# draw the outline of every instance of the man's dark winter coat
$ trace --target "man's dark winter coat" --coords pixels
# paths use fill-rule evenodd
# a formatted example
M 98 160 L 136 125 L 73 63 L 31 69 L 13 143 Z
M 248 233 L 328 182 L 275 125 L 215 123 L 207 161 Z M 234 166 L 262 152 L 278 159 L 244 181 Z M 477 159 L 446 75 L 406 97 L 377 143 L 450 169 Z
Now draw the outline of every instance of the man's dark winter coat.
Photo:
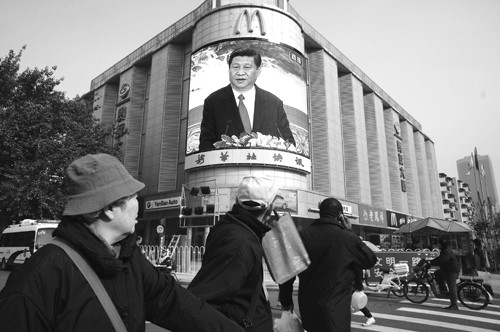
M 302 239 L 311 261 L 310 267 L 299 275 L 299 293 L 298 297 L 301 317 L 304 329 L 310 332 L 325 332 L 350 331 L 351 319 L 351 299 L 353 283 L 356 269 L 370 269 L 377 261 L 375 254 L 351 231 L 347 229 L 337 220 L 329 218 L 321 218 L 316 220 L 307 228 L 300 232 Z M 280 286 L 280 300 L 283 307 L 288 307 L 293 303 L 292 296 L 293 279 Z
M 232 210 L 217 224 L 211 230 L 206 243 L 206 249 L 201 268 L 190 284 L 188 288 L 192 293 L 202 298 L 241 325 L 244 317 L 248 310 L 252 296 L 257 288 L 259 293 L 258 300 L 253 320 L 253 327 L 246 331 L 263 332 L 273 332 L 273 326 L 272 315 L 269 302 L 266 298 L 262 285 L 263 270 L 262 259 L 263 255 L 261 241 L 264 234 L 271 229 L 263 224 L 240 206 L 235 204 Z
M 113 252 L 83 224 L 70 218 L 65 218 L 54 232 L 55 236 L 63 239 L 76 250 L 81 253 L 102 281 L 103 285 L 116 307 L 128 331 L 145 331 L 145 320 L 174 331 L 244 331 L 235 324 L 206 303 L 195 297 L 173 280 L 173 278 L 157 270 L 141 253 L 135 242 L 135 236 L 130 236 L 120 242 L 121 248 L 119 258 L 115 258 Z M 63 250 L 55 245 L 47 244 L 39 250 L 24 264 L 10 275 L 5 287 L 0 293 L 0 329 L 4 332 L 37 331 L 85 332 L 92 331 L 114 331 L 111 322 L 91 287 L 76 266 Z
M 244 130 L 243 123 L 240 116 L 231 85 L 229 85 L 214 92 L 207 97 L 204 103 L 203 114 L 201 125 L 199 151 L 214 150 L 213 144 L 221 139 L 222 134 L 230 136 L 234 135 L 238 137 Z M 255 109 L 253 125 L 253 132 L 259 132 L 265 135 L 270 135 L 281 138 L 295 145 L 295 141 L 291 130 L 289 126 L 289 122 L 281 100 L 270 92 L 262 89 L 255 85 L 256 92 L 255 103 Z

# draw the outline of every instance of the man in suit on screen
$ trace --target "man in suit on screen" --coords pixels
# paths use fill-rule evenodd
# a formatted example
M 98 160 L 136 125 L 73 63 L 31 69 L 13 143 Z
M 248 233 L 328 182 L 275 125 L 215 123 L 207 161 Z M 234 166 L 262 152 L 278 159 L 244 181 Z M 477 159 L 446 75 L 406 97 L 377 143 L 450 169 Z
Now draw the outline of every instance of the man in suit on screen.
M 221 135 L 234 136 L 240 137 L 242 133 L 260 132 L 264 135 L 275 136 L 295 145 L 295 143 L 283 105 L 283 101 L 271 93 L 254 85 L 261 72 L 262 59 L 259 53 L 253 49 L 246 48 L 233 50 L 228 59 L 230 84 L 212 93 L 205 99 L 201 127 L 199 150 L 205 151 L 214 149 L 214 143 L 221 140 Z

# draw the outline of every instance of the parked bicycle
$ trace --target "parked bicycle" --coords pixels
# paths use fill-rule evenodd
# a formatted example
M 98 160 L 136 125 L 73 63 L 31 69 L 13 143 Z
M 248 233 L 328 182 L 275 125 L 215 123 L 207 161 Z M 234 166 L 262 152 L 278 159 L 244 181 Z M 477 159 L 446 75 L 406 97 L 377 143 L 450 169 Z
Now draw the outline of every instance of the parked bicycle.
M 430 262 L 423 260 L 414 268 L 414 278 L 409 278 L 404 287 L 404 296 L 411 302 L 420 304 L 427 300 L 431 291 L 436 298 L 449 298 L 449 294 L 440 292 L 434 273 L 430 269 Z M 472 277 L 461 276 L 460 281 L 457 285 L 457 295 L 460 302 L 466 307 L 475 310 L 485 309 L 492 301 L 492 296 L 485 287 L 484 279 Z
M 375 285 L 370 285 L 365 279 L 366 287 L 369 289 L 376 292 L 380 292 L 387 291 L 387 297 L 389 297 L 391 292 L 398 297 L 404 297 L 404 286 L 406 283 L 409 270 L 408 264 L 404 263 L 394 264 L 394 269 L 381 268 L 382 276 L 379 283 Z

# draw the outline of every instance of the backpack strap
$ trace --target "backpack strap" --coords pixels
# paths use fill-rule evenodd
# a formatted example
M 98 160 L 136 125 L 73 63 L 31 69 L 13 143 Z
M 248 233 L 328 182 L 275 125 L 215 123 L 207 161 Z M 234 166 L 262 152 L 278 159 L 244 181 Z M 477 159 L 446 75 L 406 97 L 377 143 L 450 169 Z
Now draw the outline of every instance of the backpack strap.
M 50 243 L 59 247 L 65 251 L 81 272 L 92 288 L 105 310 L 109 317 L 116 332 L 126 332 L 127 330 L 120 316 L 106 291 L 103 286 L 102 283 L 94 271 L 80 254 L 66 243 L 58 238 L 54 238 Z

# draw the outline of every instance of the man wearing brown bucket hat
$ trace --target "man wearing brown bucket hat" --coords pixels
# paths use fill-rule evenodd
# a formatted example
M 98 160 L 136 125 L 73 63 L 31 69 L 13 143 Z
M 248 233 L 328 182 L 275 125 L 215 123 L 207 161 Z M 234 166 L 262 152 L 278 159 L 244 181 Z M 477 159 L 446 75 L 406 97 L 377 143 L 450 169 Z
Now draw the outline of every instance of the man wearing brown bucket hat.
M 188 287 L 194 294 L 202 298 L 249 331 L 256 332 L 273 332 L 273 323 L 271 309 L 263 283 L 263 269 L 262 262 L 263 254 L 261 242 L 264 234 L 271 229 L 265 224 L 270 217 L 273 209 L 273 205 L 278 190 L 272 179 L 266 177 L 246 176 L 240 183 L 237 194 L 236 203 L 232 208 L 211 230 L 206 243 L 206 248 L 201 268 Z
M 199 299 L 183 288 L 171 277 L 157 270 L 141 253 L 136 243 L 135 227 L 138 210 L 137 192 L 145 185 L 133 178 L 118 159 L 106 154 L 96 154 L 82 157 L 70 164 L 66 171 L 69 197 L 60 223 L 53 235 L 80 254 L 96 274 L 117 311 L 126 331 L 145 331 L 146 320 L 174 331 L 244 331 L 239 326 L 206 303 Z M 50 243 L 42 247 L 24 264 L 10 275 L 5 287 L 0 293 L 0 324 L 2 331 L 111 331 L 115 330 L 109 317 L 92 288 L 78 268 L 62 248 Z

